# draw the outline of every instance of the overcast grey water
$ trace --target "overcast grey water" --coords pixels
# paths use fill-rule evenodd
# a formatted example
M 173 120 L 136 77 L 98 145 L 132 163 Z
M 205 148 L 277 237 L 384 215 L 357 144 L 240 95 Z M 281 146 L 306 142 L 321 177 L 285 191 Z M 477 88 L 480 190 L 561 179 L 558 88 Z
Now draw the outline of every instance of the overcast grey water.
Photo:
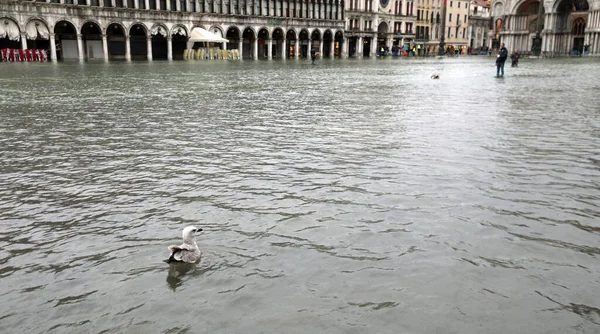
M 485 56 L 453 59 L 318 60 L 316 66 L 307 61 L 221 61 L 28 64 L 0 64 L 0 333 L 600 333 L 600 61 L 595 59 L 521 60 L 519 69 L 506 66 L 505 78 L 495 78 L 494 59 Z M 189 224 L 205 229 L 196 239 L 204 257 L 200 264 L 183 266 L 165 264 L 169 245 L 181 243 L 181 229 Z M 433 72 L 440 73 L 440 80 L 429 79 Z

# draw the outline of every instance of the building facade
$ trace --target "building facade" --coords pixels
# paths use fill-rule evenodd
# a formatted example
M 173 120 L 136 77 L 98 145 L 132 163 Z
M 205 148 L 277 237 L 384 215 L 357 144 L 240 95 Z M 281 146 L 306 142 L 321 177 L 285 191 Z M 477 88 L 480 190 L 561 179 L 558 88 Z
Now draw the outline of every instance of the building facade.
M 473 52 L 479 52 L 488 48 L 488 34 L 490 22 L 490 2 L 487 0 L 473 0 L 471 3 L 469 17 L 469 30 L 468 34 L 469 46 L 472 48 Z
M 29 1 L 3 0 L 0 4 L 0 48 L 29 49 L 47 49 L 52 60 L 69 59 L 89 60 L 94 59 L 149 59 L 183 59 L 184 51 L 195 46 L 187 42 L 193 28 L 200 27 L 225 38 L 229 41 L 211 46 L 226 50 L 238 50 L 241 58 L 264 59 L 309 57 L 312 52 L 318 51 L 321 57 L 345 57 L 348 53 L 348 45 L 345 33 L 344 0 L 81 0 L 45 0 Z
M 391 49 L 393 45 L 401 46 L 413 43 L 415 35 L 414 31 L 415 17 L 414 0 L 346 0 L 345 4 L 346 30 L 346 34 L 348 41 L 349 55 L 353 57 L 365 57 L 376 56 L 378 52 L 382 47 Z
M 600 1 L 574 0 L 493 0 L 492 5 L 493 28 L 489 34 L 490 46 L 497 48 L 503 41 L 510 50 L 518 49 L 522 53 L 531 53 L 543 56 L 576 55 L 583 53 L 594 55 L 600 55 Z
M 447 48 L 456 50 L 460 53 L 466 53 L 469 43 L 467 31 L 469 26 L 469 13 L 470 1 L 460 0 L 446 0 L 447 4 L 446 9 L 446 13 L 445 32 L 441 32 L 445 34 L 445 43 Z

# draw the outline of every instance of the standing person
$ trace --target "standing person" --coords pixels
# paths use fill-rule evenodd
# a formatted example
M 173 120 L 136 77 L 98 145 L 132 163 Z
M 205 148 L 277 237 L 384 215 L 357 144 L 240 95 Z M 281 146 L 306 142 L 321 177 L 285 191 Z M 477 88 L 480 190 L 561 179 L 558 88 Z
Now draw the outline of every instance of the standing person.
M 518 51 L 519 50 L 515 50 L 513 54 L 512 53 L 510 57 L 512 62 L 511 65 L 513 67 L 518 67 L 519 56 Z
M 497 71 L 497 75 L 495 76 L 499 77 L 504 75 L 504 65 L 508 56 L 508 51 L 505 46 L 505 43 L 501 43 L 501 47 L 497 56 L 496 63 Z

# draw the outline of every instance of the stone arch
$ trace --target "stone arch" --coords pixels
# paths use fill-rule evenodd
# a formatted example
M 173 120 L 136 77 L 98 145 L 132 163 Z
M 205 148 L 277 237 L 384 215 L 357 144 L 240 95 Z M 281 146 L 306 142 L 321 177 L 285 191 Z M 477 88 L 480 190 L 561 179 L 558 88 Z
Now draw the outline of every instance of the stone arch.
M 171 29 L 169 33 L 169 36 L 173 37 L 176 35 L 183 35 L 181 34 L 182 30 L 184 32 L 184 36 L 189 36 L 189 32 L 185 26 L 180 24 L 175 24 Z
M 571 24 L 571 32 L 573 35 L 578 36 L 578 35 L 583 36 L 585 32 L 586 24 L 586 20 L 582 17 L 578 17 L 573 20 Z
M 180 24 L 175 24 L 172 28 L 169 34 L 172 39 L 172 59 L 178 60 L 182 60 L 183 58 L 184 51 L 187 47 L 187 41 L 190 33 L 185 26 Z
M 0 24 L 2 24 L 4 29 L 6 33 L 6 36 L 0 38 L 0 49 L 21 49 L 21 32 L 23 30 L 18 21 L 9 15 L 0 17 Z
M 242 31 L 242 34 L 245 35 L 247 31 L 249 31 L 254 35 L 252 36 L 256 36 L 257 35 L 256 30 L 254 27 L 250 26 L 246 26 Z
M 330 29 L 326 29 L 323 33 L 323 56 L 326 57 L 333 57 L 333 53 L 332 52 L 335 48 L 334 41 L 334 37 L 333 33 Z
M 232 25 L 228 27 L 227 28 L 225 38 L 229 40 L 229 43 L 227 43 L 227 48 L 230 50 L 239 50 L 241 53 L 240 47 L 242 44 L 242 33 L 238 26 Z
M 132 31 L 132 29 L 136 26 L 143 28 L 146 37 L 148 37 L 150 33 L 150 31 L 146 25 L 142 22 L 138 21 L 134 21 L 134 22 L 130 24 L 127 30 L 129 35 L 131 35 Z M 139 29 L 135 29 L 138 30 L 139 32 Z
M 26 21 L 25 27 L 25 31 L 27 36 L 27 49 L 49 49 L 50 45 L 49 41 L 50 33 L 47 23 L 43 20 L 38 18 L 31 18 Z
M 254 52 L 255 44 L 254 42 L 257 38 L 257 34 L 253 27 L 247 25 L 242 31 L 242 58 L 254 58 Z
M 166 39 L 171 33 L 167 26 L 163 23 L 154 23 L 151 27 L 148 32 L 149 36 L 151 37 L 159 35 L 164 37 Z
M 540 5 L 543 3 L 539 0 L 520 0 L 513 3 L 509 11 L 510 16 L 511 15 L 522 15 L 528 13 L 528 11 L 533 11 L 533 8 L 539 8 L 535 5 L 539 4 Z M 493 17 L 498 17 L 502 15 L 497 15 Z M 534 13 L 537 14 L 537 12 Z
M 314 40 L 319 40 L 319 42 L 322 38 L 322 34 L 320 30 L 321 29 L 316 28 L 315 29 L 314 28 L 310 34 L 311 39 Z
M 269 28 L 265 26 L 262 26 L 257 29 L 258 30 L 258 34 L 261 35 L 261 32 L 266 32 L 266 34 L 264 34 L 260 37 L 264 37 L 266 39 L 272 38 L 271 37 L 272 34 Z
M 125 59 L 125 39 L 128 38 L 128 32 L 125 28 L 123 24 L 119 22 L 113 21 L 108 24 L 105 29 L 105 33 L 107 37 L 108 55 L 109 59 Z
M 109 27 L 111 27 L 111 26 L 120 28 L 122 31 L 124 36 L 128 36 L 128 32 L 129 30 L 120 22 L 116 21 L 112 21 L 108 23 L 108 25 L 104 28 L 104 32 L 108 37 L 109 31 Z M 114 31 L 114 28 L 113 29 Z
M 295 51 L 298 46 L 297 33 L 295 29 L 293 28 L 288 28 L 285 32 L 285 38 L 287 47 L 283 54 L 285 58 L 294 58 L 295 56 Z
M 197 27 L 203 29 L 207 30 L 205 26 L 200 24 L 196 24 L 192 25 L 192 26 L 190 30 L 190 32 L 195 28 Z
M 148 59 L 148 37 L 150 36 L 150 32 L 146 25 L 139 21 L 133 23 L 129 26 L 128 33 L 130 52 L 131 59 Z
M 226 35 L 223 33 L 223 29 L 221 26 L 217 25 L 213 25 L 207 30 L 210 32 L 221 37 L 223 37 Z
M 297 39 L 299 47 L 299 57 L 307 58 L 311 56 L 308 54 L 308 50 L 309 40 L 311 35 L 308 30 L 308 29 L 304 28 L 300 30 L 300 31 Z
M 285 58 L 286 53 L 285 46 L 286 46 L 285 39 L 285 34 L 284 29 L 278 26 L 273 29 L 271 34 L 271 38 L 273 43 L 273 57 L 276 58 Z
M 40 21 L 45 24 L 46 28 L 50 29 L 50 25 L 51 26 L 47 20 L 41 17 L 37 16 L 33 16 L 26 20 L 24 26 L 22 27 L 26 27 L 28 23 L 35 20 Z
M 100 24 L 93 20 L 87 20 L 82 24 L 80 32 L 82 36 L 84 59 L 92 60 L 98 58 L 103 58 L 102 29 Z
M 335 44 L 334 49 L 334 56 L 341 57 L 343 52 L 345 40 L 343 39 L 345 38 L 343 30 L 339 30 L 335 32 L 334 37 Z
M 504 15 L 504 10 L 505 6 L 504 2 L 500 1 L 495 1 L 492 7 L 492 14 L 491 12 L 492 17 L 499 17 Z
M 77 37 L 78 31 L 81 31 L 69 20 L 59 20 L 54 24 L 53 31 L 55 38 L 56 44 L 58 45 L 57 52 L 57 59 L 63 60 L 66 59 L 78 59 L 80 50 L 78 50 Z
M 569 13 L 576 12 L 589 11 L 590 7 L 588 0 L 578 0 L 572 1 L 562 0 L 558 0 L 553 3 L 552 12 L 558 12 Z
M 55 20 L 53 25 L 48 25 L 48 27 L 52 30 L 50 31 L 55 31 L 57 25 L 62 22 L 64 23 L 65 22 L 71 24 L 75 31 L 80 31 L 80 29 L 78 29 L 78 26 L 71 18 L 67 17 L 62 17 L 56 20 Z

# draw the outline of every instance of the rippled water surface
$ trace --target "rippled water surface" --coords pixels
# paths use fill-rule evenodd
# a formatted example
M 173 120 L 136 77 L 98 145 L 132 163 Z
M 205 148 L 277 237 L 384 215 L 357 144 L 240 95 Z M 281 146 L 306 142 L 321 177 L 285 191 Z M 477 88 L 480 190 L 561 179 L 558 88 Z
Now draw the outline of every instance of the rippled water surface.
M 506 77 L 497 80 L 492 57 L 453 59 L 320 60 L 312 67 L 309 61 L 267 62 L 205 62 L 0 64 L 0 332 L 7 333 L 447 333 L 600 333 L 600 61 L 590 59 L 522 60 L 519 69 L 506 68 Z M 181 228 L 193 224 L 205 230 L 196 238 L 204 256 L 198 266 L 174 266 L 161 262 L 168 257 L 167 245 L 180 243 Z M 440 81 L 428 78 L 435 71 L 441 74 Z

